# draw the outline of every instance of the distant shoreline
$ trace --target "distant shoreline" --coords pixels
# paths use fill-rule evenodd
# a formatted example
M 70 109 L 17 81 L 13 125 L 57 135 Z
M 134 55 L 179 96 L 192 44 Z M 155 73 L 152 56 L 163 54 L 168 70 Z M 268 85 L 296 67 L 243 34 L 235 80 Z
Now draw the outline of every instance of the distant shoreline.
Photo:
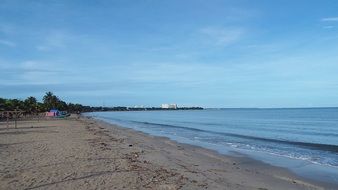
M 258 109 L 256 110 L 263 109 L 268 109 L 266 110 L 271 109 L 338 109 L 338 107 L 288 107 L 272 108 L 248 108 L 242 107 L 244 108 L 203 108 L 206 110 L 220 110 L 235 109 Z
M 97 112 L 114 111 L 170 111 L 187 110 L 202 110 L 205 108 L 199 107 L 187 107 L 169 108 L 151 107 L 137 108 L 139 107 L 123 107 L 117 106 L 119 107 L 94 107 L 96 108 L 92 111 L 90 112 Z
M 338 107 L 307 107 L 301 108 L 303 107 L 287 108 L 288 107 L 282 108 L 213 108 L 193 107 L 185 107 L 173 109 L 167 108 L 159 108 L 155 107 L 143 108 L 139 108 L 121 107 L 123 108 L 117 107 L 105 107 L 105 108 L 93 110 L 94 111 L 87 111 L 90 112 L 100 112 L 119 111 L 172 111 L 191 110 L 296 110 L 305 109 L 309 110 L 314 109 L 338 109 Z

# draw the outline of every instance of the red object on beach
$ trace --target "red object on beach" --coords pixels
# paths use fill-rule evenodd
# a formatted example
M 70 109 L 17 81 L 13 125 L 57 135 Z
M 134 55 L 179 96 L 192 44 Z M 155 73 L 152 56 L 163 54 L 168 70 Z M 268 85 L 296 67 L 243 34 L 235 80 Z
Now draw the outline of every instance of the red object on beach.
M 46 112 L 46 116 L 48 117 L 52 117 L 56 116 L 55 113 L 56 112 Z
M 59 116 L 59 112 L 60 114 L 59 110 L 55 109 L 52 109 L 48 112 L 46 112 L 46 116 L 49 117 L 54 117 Z

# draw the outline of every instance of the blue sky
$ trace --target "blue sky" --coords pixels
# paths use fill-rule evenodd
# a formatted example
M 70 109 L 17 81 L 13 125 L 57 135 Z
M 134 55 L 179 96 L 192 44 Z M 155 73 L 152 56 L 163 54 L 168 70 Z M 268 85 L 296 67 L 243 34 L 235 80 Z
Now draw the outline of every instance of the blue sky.
M 10 98 L 24 98 L 31 95 L 41 98 L 46 91 L 52 91 L 66 102 L 78 102 L 84 104 L 114 106 L 118 105 L 131 106 L 136 105 L 157 106 L 163 103 L 175 103 L 188 106 L 221 107 L 293 107 L 338 106 L 338 0 L 282 0 L 278 1 L 262 0 L 257 1 L 225 0 L 109 0 L 103 1 L 57 0 L 53 1 L 35 0 L 1 0 L 0 7 L 0 96 Z

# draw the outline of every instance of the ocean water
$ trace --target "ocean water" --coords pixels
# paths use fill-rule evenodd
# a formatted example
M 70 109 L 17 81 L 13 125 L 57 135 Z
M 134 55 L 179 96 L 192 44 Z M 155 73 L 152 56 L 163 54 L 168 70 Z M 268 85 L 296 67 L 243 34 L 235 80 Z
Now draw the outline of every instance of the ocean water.
M 168 137 L 179 142 L 192 144 L 215 150 L 221 153 L 227 154 L 231 154 L 235 152 L 243 154 L 273 165 L 286 167 L 303 176 L 319 180 L 323 180 L 338 184 L 338 108 L 313 108 L 309 109 L 217 109 L 174 111 L 146 111 L 124 112 L 102 112 L 86 113 L 86 115 L 125 127 L 131 128 L 140 131 L 153 135 Z

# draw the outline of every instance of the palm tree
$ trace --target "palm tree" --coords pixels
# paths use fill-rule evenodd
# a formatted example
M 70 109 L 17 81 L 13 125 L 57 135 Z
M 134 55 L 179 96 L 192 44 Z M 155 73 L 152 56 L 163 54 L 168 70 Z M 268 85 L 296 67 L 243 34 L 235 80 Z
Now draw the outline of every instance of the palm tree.
M 47 109 L 50 109 L 57 108 L 57 107 L 59 100 L 57 96 L 56 96 L 51 92 L 47 92 L 45 96 L 43 97 L 43 101 Z
M 31 113 L 36 112 L 37 110 L 37 101 L 35 97 L 29 96 L 31 97 L 26 98 L 25 102 L 24 100 L 25 108 L 26 112 Z
M 8 99 L 6 102 L 7 111 L 8 110 L 23 110 L 25 106 L 24 105 L 23 101 L 22 101 L 18 99 Z

